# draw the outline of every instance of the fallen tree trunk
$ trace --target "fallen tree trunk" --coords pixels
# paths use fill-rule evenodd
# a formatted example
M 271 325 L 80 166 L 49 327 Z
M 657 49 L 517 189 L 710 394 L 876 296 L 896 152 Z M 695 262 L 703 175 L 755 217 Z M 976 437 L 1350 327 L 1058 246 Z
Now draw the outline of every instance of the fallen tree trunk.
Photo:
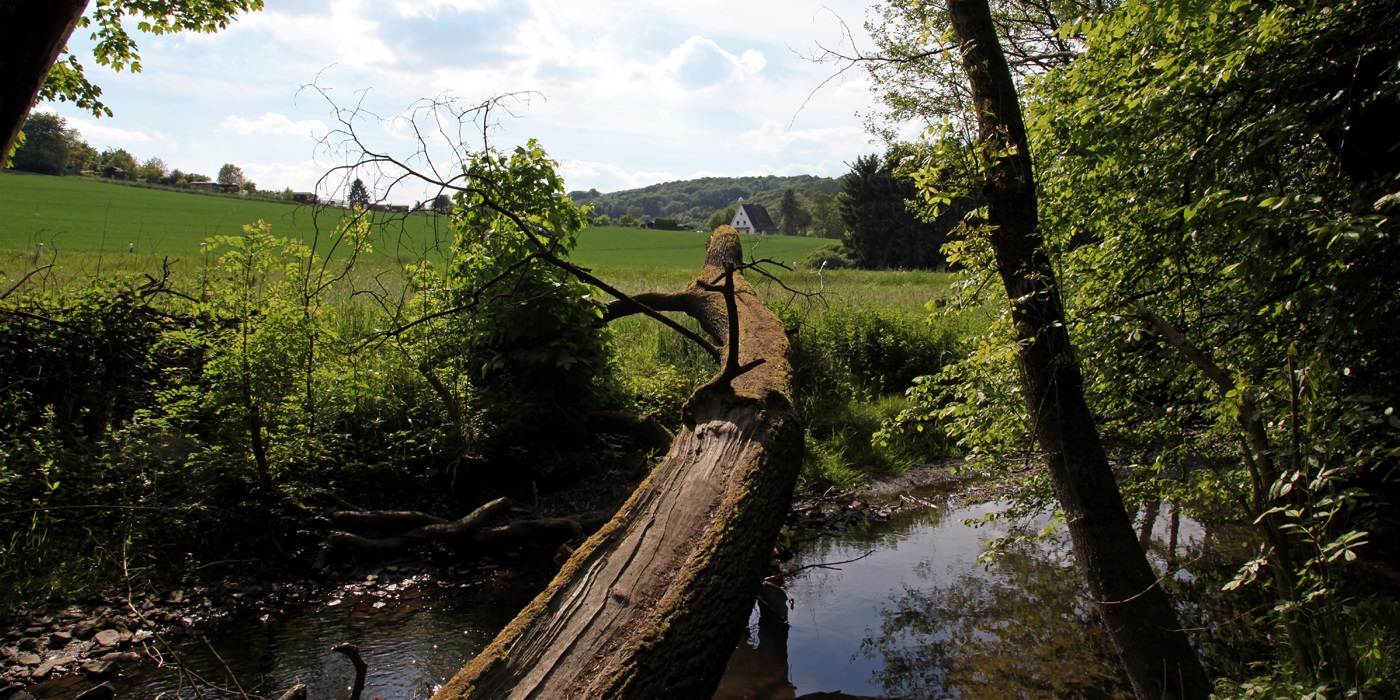
M 330 533 L 318 554 L 313 568 L 324 571 L 331 564 L 359 554 L 382 555 L 398 553 L 415 545 L 430 541 L 471 549 L 491 549 L 526 544 L 556 546 L 563 543 L 580 540 L 606 523 L 613 513 L 608 511 L 553 518 L 528 517 L 513 520 L 503 525 L 487 527 L 489 523 L 501 519 L 513 508 L 508 498 L 498 498 L 479 507 L 463 518 L 453 521 L 414 511 L 342 511 L 331 514 L 332 525 L 343 531 Z
M 786 330 L 736 271 L 742 260 L 738 236 L 731 227 L 720 227 L 711 238 L 705 268 L 684 291 L 614 304 L 609 318 L 641 311 L 639 303 L 655 309 L 684 311 L 725 347 L 723 371 L 690 397 L 685 410 L 685 422 L 664 459 L 608 524 L 579 547 L 550 585 L 483 651 L 434 696 L 439 700 L 470 698 L 614 698 L 709 697 L 714 691 L 763 578 L 800 468 L 803 434 L 794 409 Z
M 388 533 L 398 533 L 432 524 L 441 524 L 447 522 L 442 518 L 415 511 L 337 511 L 331 515 L 331 525 L 336 528 L 366 534 L 371 532 Z

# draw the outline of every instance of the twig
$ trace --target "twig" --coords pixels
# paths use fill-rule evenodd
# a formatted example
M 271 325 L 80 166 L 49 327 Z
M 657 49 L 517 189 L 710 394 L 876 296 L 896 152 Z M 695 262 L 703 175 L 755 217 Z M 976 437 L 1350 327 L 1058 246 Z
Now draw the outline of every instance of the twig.
M 353 349 L 357 351 L 364 348 L 380 338 L 396 338 L 417 326 L 432 320 L 452 315 L 472 309 L 480 303 L 481 297 L 486 291 L 532 261 L 538 258 L 535 254 L 531 254 L 512 264 L 500 273 L 470 292 L 470 301 L 447 309 L 427 314 L 403 325 L 367 336 Z M 387 311 L 387 306 L 378 297 L 370 294 Z
M 250 699 L 238 680 L 236 675 L 209 641 L 206 636 L 202 635 L 199 637 L 211 653 L 224 669 L 228 676 L 233 682 L 240 696 L 245 700 Z
M 415 119 L 423 112 L 445 109 L 457 119 L 459 133 L 455 139 L 442 131 L 444 120 L 436 119 L 439 134 L 450 144 L 455 165 L 469 160 L 466 153 L 459 150 L 462 142 L 461 127 L 469 121 L 480 129 L 484 149 L 489 149 L 488 134 L 492 126 L 491 117 L 492 110 L 501 109 L 512 114 L 505 101 L 526 99 L 539 93 L 511 93 L 499 96 L 465 109 L 456 108 L 454 99 L 449 96 L 420 101 L 404 119 L 411 125 L 419 149 L 405 160 L 365 148 L 355 127 L 356 118 L 364 115 L 375 116 L 362 108 L 364 93 L 354 109 L 336 108 L 337 119 L 342 126 L 321 138 L 320 145 L 333 150 L 332 138 L 340 136 L 359 150 L 360 156 L 351 164 L 334 168 L 320 179 L 322 184 L 336 172 L 371 166 L 382 169 L 388 165 L 401 173 L 391 179 L 390 188 L 410 177 L 439 188 L 439 192 L 454 191 L 479 196 L 483 205 L 508 219 L 516 225 L 541 260 L 565 270 L 576 278 L 599 288 L 618 299 L 631 299 L 626 294 L 589 273 L 586 269 L 563 260 L 556 254 L 557 240 L 552 247 L 541 242 L 542 234 L 518 213 L 502 205 L 488 189 L 464 184 L 471 176 L 464 170 L 446 178 L 433 160 L 428 157 L 429 146 Z M 718 360 L 719 353 L 712 343 L 666 316 L 639 303 L 635 303 L 638 310 L 698 344 Z M 313 84 L 302 88 L 314 90 L 334 106 L 325 90 Z M 426 172 L 410 164 L 420 158 L 426 165 Z
M 241 560 L 225 560 L 210 562 L 197 566 L 192 570 L 198 570 L 219 565 L 230 564 L 253 563 L 261 560 L 257 559 L 243 559 Z
M 702 282 L 700 286 L 704 289 L 722 293 L 726 306 L 728 329 L 726 343 L 726 356 L 721 373 L 700 389 L 714 386 L 732 390 L 732 380 L 764 363 L 765 358 L 758 358 L 748 363 L 739 364 L 739 319 L 734 281 L 735 267 L 732 263 L 727 263 L 723 274 L 712 283 L 706 284 Z M 721 287 L 718 283 L 722 279 L 724 283 Z
M 770 576 L 765 579 L 765 581 L 772 579 L 780 579 L 786 576 L 790 576 L 797 573 L 805 570 L 819 568 L 833 570 L 839 570 L 838 565 L 853 563 L 864 559 L 874 554 L 876 550 L 871 550 L 858 557 L 842 561 L 817 563 L 801 566 L 793 569 L 780 575 Z
M 354 666 L 356 673 L 349 700 L 360 700 L 365 683 L 368 666 L 361 656 L 356 645 L 349 643 L 341 643 L 332 648 L 331 651 L 338 652 L 346 656 Z
M 41 272 L 52 268 L 54 264 L 51 263 L 34 269 L 26 274 L 6 291 L 3 295 L 0 295 L 0 299 L 8 298 L 13 292 L 21 286 L 31 277 Z

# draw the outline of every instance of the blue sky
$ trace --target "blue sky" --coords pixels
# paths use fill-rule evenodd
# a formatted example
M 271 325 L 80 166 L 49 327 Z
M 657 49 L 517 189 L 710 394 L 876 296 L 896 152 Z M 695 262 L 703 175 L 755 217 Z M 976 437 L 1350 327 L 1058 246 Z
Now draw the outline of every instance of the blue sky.
M 869 87 L 857 70 L 818 89 L 834 68 L 804 60 L 818 45 L 841 46 L 843 21 L 864 49 L 870 45 L 862 28 L 869 2 L 854 0 L 721 1 L 689 2 L 501 0 L 267 0 L 267 7 L 212 35 L 137 36 L 143 72 L 117 74 L 92 65 L 88 32 L 80 28 L 69 42 L 116 115 L 98 120 L 63 103 L 39 107 L 63 115 L 95 148 L 122 147 L 141 160 L 156 155 L 172 166 L 213 176 L 224 162 L 235 163 L 260 187 L 311 190 L 325 172 L 345 162 L 345 150 L 321 146 L 317 140 L 338 125 L 331 103 L 372 113 L 355 121 L 358 133 L 375 149 L 407 158 L 416 150 L 410 127 L 401 119 L 418 99 L 448 95 L 470 105 L 506 92 L 529 92 L 496 121 L 491 144 L 504 149 L 536 137 L 560 166 L 569 188 L 613 191 L 691 177 L 766 174 L 840 175 L 858 155 L 879 150 L 862 128 L 862 116 L 873 108 Z M 416 199 L 422 188 L 402 187 L 387 195 L 392 202 Z M 448 151 L 435 145 L 429 152 L 436 160 L 450 158 Z M 385 188 L 383 176 L 366 180 Z

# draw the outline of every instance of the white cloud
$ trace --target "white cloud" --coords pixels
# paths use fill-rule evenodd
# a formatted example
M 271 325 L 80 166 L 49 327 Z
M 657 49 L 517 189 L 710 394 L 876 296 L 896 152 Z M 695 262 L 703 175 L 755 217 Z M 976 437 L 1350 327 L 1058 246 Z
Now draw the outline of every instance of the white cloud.
M 270 162 L 250 163 L 241 167 L 247 177 L 261 187 L 269 189 L 290 187 L 294 189 L 310 188 L 311 183 L 316 183 L 326 172 L 325 166 L 310 160 L 295 163 Z
M 149 134 L 142 130 L 123 129 L 104 122 L 69 116 L 65 116 L 65 121 L 68 127 L 75 129 L 79 132 L 81 138 L 93 146 L 100 149 L 105 145 L 111 145 L 120 147 L 135 143 L 149 143 L 163 138 L 160 132 Z
M 339 126 L 332 108 L 365 108 L 360 134 L 383 152 L 410 157 L 415 147 L 409 122 L 392 120 L 419 98 L 450 92 L 472 102 L 507 92 L 537 90 L 542 98 L 493 111 L 492 143 L 503 148 L 536 136 L 559 161 L 570 188 L 616 190 L 708 174 L 785 173 L 840 174 L 844 163 L 872 150 L 857 114 L 870 111 L 871 95 L 859 70 L 816 90 L 834 69 L 811 64 L 795 54 L 819 42 L 834 46 L 841 40 L 839 17 L 869 47 L 860 27 L 869 0 L 782 0 L 772 3 L 726 0 L 698 3 L 660 3 L 650 0 L 580 3 L 573 0 L 311 0 L 273 3 L 217 33 L 143 43 L 143 74 L 100 77 L 118 119 L 72 122 L 89 139 L 109 139 L 112 146 L 132 145 L 181 167 L 210 170 L 222 162 L 238 162 L 261 186 L 305 189 L 330 166 L 288 162 L 306 156 L 338 162 L 345 153 L 328 153 L 311 138 Z M 480 132 L 424 119 L 418 124 L 431 133 L 441 126 L 468 148 L 480 147 Z M 312 82 L 329 91 L 334 105 L 299 87 Z M 74 37 L 74 51 L 90 51 L 83 37 Z
M 378 35 L 379 24 L 372 19 L 375 4 L 366 0 L 333 0 L 325 14 L 298 14 L 272 9 L 250 14 L 236 25 L 245 32 L 268 32 L 280 42 L 296 48 L 296 53 L 302 56 L 316 56 L 322 65 L 337 63 L 359 69 L 381 66 L 393 66 L 397 61 L 395 54 Z
M 295 121 L 280 113 L 267 112 L 256 119 L 250 120 L 231 114 L 220 124 L 221 128 L 229 129 L 240 135 L 268 136 L 273 135 L 321 137 L 329 131 L 328 127 L 318 119 Z
M 398 0 L 392 5 L 401 17 L 424 17 L 436 20 L 444 7 L 459 12 L 469 10 L 478 10 L 493 7 L 500 3 L 490 0 Z
M 587 185 L 605 192 L 637 188 L 656 183 L 680 179 L 672 173 L 652 170 L 628 170 L 615 164 L 592 161 L 571 160 L 561 162 L 560 171 L 566 181 L 596 183 Z
M 659 73 L 672 80 L 682 88 L 703 89 L 723 86 L 733 81 L 742 80 L 746 72 L 755 72 L 765 64 L 761 53 L 751 50 L 745 52 L 743 60 L 723 48 L 713 40 L 694 34 L 672 51 L 661 65 Z
M 859 153 L 868 146 L 869 136 L 858 124 L 808 129 L 792 129 L 775 119 L 767 119 L 757 128 L 744 133 L 736 139 L 737 145 L 750 151 L 772 155 L 777 155 L 797 149 L 813 149 L 826 152 Z
M 760 52 L 753 49 L 748 49 L 739 57 L 739 64 L 745 73 L 756 73 L 762 70 L 767 65 L 767 61 L 764 55 Z

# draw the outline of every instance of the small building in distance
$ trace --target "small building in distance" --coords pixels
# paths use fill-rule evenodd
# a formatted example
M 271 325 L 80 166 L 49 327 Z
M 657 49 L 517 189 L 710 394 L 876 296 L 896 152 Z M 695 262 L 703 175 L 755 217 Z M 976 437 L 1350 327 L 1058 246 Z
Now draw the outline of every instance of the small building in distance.
M 411 208 L 407 205 L 401 205 L 391 204 L 385 200 L 370 203 L 368 210 L 376 212 L 401 213 L 408 213 Z
M 318 197 L 316 193 L 312 192 L 292 192 L 292 201 L 296 203 L 305 204 L 314 204 L 318 203 Z
M 238 185 L 230 184 L 223 184 L 215 182 L 203 181 L 205 182 L 193 182 L 186 185 L 187 189 L 201 192 L 234 194 L 239 191 Z
M 735 214 L 730 224 L 739 234 L 774 234 L 778 233 L 778 228 L 764 207 L 760 205 L 745 203 L 741 199 L 736 208 Z

